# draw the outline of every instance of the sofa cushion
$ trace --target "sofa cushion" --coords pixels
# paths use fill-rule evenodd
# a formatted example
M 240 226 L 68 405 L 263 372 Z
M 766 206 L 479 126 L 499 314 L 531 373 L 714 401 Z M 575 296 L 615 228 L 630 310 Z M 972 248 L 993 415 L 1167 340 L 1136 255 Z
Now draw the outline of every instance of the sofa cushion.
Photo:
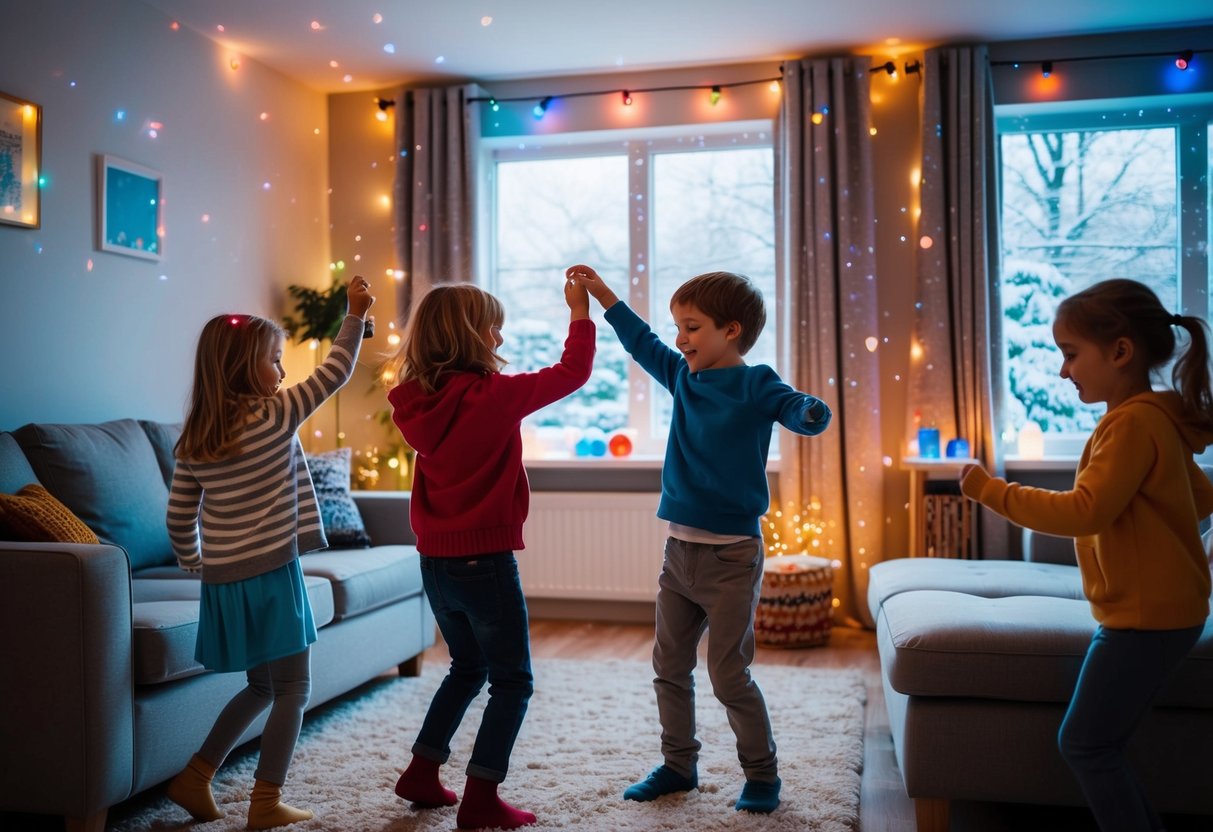
M 94 531 L 102 541 L 123 546 L 134 568 L 174 561 L 165 521 L 168 493 L 150 441 L 136 420 L 126 419 L 96 424 L 29 424 L 13 432 L 41 483 Z
M 350 492 L 351 478 L 351 449 L 340 448 L 332 451 L 307 455 L 307 461 L 312 477 L 325 534 L 330 547 L 336 549 L 365 548 L 371 545 L 371 540 L 367 534 L 362 518 Z
M 990 598 L 1023 595 L 1038 595 L 1078 600 L 1084 598 L 1078 567 L 1055 564 L 997 560 L 964 560 L 948 558 L 901 558 L 876 564 L 869 572 L 868 603 L 873 616 L 877 616 L 880 608 L 889 598 L 901 593 L 927 589 L 966 593 Z
M 879 609 L 877 635 L 884 673 L 895 690 L 910 695 L 975 697 L 1019 701 L 1068 702 L 1095 626 L 1087 601 L 1038 596 L 987 598 L 958 592 L 921 590 L 890 596 Z
M 174 451 L 175 445 L 180 437 L 183 427 L 182 423 L 166 423 L 140 419 L 139 423 L 146 434 L 152 446 L 166 486 L 171 488 L 172 478 L 176 460 Z
M 62 542 L 95 544 L 99 542 L 95 533 L 40 484 L 30 483 L 20 488 L 16 494 L 0 494 L 0 533 L 13 536 L 16 540 L 36 542 Z
M 37 482 L 37 478 L 24 453 L 14 437 L 10 433 L 4 432 L 0 434 L 0 493 L 11 494 L 16 492 L 24 485 Z
M 194 658 L 198 627 L 199 603 L 201 582 L 196 578 L 188 580 L 139 578 L 132 580 L 132 602 L 134 657 L 135 684 L 156 684 L 199 674 L 205 670 Z M 333 620 L 333 597 L 330 585 L 324 579 L 305 576 L 305 584 L 317 628 L 321 628 Z
M 422 593 L 419 556 L 414 546 L 380 546 L 365 550 L 325 551 L 306 554 L 299 558 L 304 575 L 323 577 L 332 583 L 335 608 L 335 620 L 339 621 Z
M 1087 601 L 1039 596 L 988 598 L 956 592 L 921 590 L 892 595 L 880 608 L 877 623 L 877 638 L 883 673 L 893 689 L 903 694 L 933 697 L 968 697 L 1029 702 L 1068 703 L 1096 626 Z M 1213 624 L 1209 625 L 1171 685 L 1161 693 L 1155 703 L 1163 706 L 1213 708 L 1204 692 L 1213 689 Z

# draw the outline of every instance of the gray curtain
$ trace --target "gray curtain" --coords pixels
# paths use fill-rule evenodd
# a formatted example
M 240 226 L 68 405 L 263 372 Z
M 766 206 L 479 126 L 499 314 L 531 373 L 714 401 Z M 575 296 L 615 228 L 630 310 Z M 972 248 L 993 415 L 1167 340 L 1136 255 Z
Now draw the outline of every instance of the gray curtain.
M 991 76 L 986 46 L 932 48 L 925 55 L 922 97 L 922 180 L 915 295 L 917 312 L 913 337 L 922 351 L 910 360 L 909 401 L 938 426 L 944 443 L 951 437 L 967 438 L 973 455 L 996 473 L 1003 472 L 995 414 L 999 412 L 1002 392 L 1001 313 L 998 290 L 998 207 L 996 139 Z M 974 551 L 985 556 L 1004 557 L 1007 550 L 1006 525 L 988 512 L 979 512 L 983 522 L 974 524 Z
M 795 540 L 797 525 L 810 542 L 805 551 L 835 560 L 835 622 L 872 626 L 865 600 L 869 565 L 879 560 L 883 551 L 882 460 L 878 358 L 867 342 L 878 337 L 873 170 L 870 139 L 868 58 L 836 58 L 785 62 L 784 91 L 775 133 L 777 268 L 781 294 L 778 315 L 787 337 L 788 355 L 781 356 L 790 384 L 829 403 L 835 418 L 826 433 L 810 438 L 780 432 L 781 463 L 775 500 L 781 512 L 781 539 Z
M 479 93 L 475 84 L 440 88 L 402 89 L 396 97 L 396 135 L 398 152 L 394 190 L 396 255 L 403 278 L 398 284 L 398 326 L 404 327 L 415 302 L 435 283 L 474 280 L 473 222 L 475 214 L 474 191 L 474 156 L 479 135 L 479 107 L 466 101 Z

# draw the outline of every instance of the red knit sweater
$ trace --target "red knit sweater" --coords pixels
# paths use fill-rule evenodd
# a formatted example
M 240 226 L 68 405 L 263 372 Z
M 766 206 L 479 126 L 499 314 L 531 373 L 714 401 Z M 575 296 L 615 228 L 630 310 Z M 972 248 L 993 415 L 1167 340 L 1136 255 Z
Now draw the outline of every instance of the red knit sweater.
M 420 553 L 427 556 L 450 557 L 523 549 L 522 527 L 529 511 L 529 486 L 522 460 L 521 421 L 525 416 L 580 389 L 590 376 L 595 346 L 595 325 L 591 320 L 572 320 L 560 362 L 537 372 L 517 374 L 459 372 L 445 376 L 439 390 L 426 394 L 415 380 L 397 386 L 387 395 L 393 407 L 393 419 L 405 440 L 417 452 L 409 515 Z

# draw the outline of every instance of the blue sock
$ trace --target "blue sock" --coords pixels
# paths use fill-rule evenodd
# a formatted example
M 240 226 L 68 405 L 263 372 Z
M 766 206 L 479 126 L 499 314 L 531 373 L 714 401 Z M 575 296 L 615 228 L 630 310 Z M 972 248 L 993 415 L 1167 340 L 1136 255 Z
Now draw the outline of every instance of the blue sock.
M 777 777 L 773 783 L 753 780 L 747 780 L 735 807 L 738 810 L 759 813 L 769 813 L 779 806 L 780 797 L 781 780 Z
M 652 771 L 644 781 L 634 784 L 626 789 L 623 796 L 625 800 L 633 800 L 643 802 L 651 801 L 663 795 L 679 792 L 689 791 L 697 787 L 697 777 L 694 773 L 688 778 L 680 774 L 663 764 Z

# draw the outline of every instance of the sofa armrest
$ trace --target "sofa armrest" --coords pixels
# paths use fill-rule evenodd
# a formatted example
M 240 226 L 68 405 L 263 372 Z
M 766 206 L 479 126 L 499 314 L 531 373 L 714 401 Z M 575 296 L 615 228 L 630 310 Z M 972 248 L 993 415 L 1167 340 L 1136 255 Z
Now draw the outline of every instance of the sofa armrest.
M 373 545 L 416 545 L 416 538 L 412 531 L 409 518 L 410 491 L 353 491 L 352 495 L 357 505 L 367 531 Z
M 0 748 L 4 749 L 3 773 L 0 777 L 0 809 L 85 818 L 129 797 L 133 776 L 133 677 L 130 569 L 126 551 L 114 545 L 0 542 L 0 705 Z
M 1023 559 L 1029 562 L 1076 566 L 1077 562 L 1074 545 L 1074 539 L 1070 537 L 1060 537 L 1023 528 Z

